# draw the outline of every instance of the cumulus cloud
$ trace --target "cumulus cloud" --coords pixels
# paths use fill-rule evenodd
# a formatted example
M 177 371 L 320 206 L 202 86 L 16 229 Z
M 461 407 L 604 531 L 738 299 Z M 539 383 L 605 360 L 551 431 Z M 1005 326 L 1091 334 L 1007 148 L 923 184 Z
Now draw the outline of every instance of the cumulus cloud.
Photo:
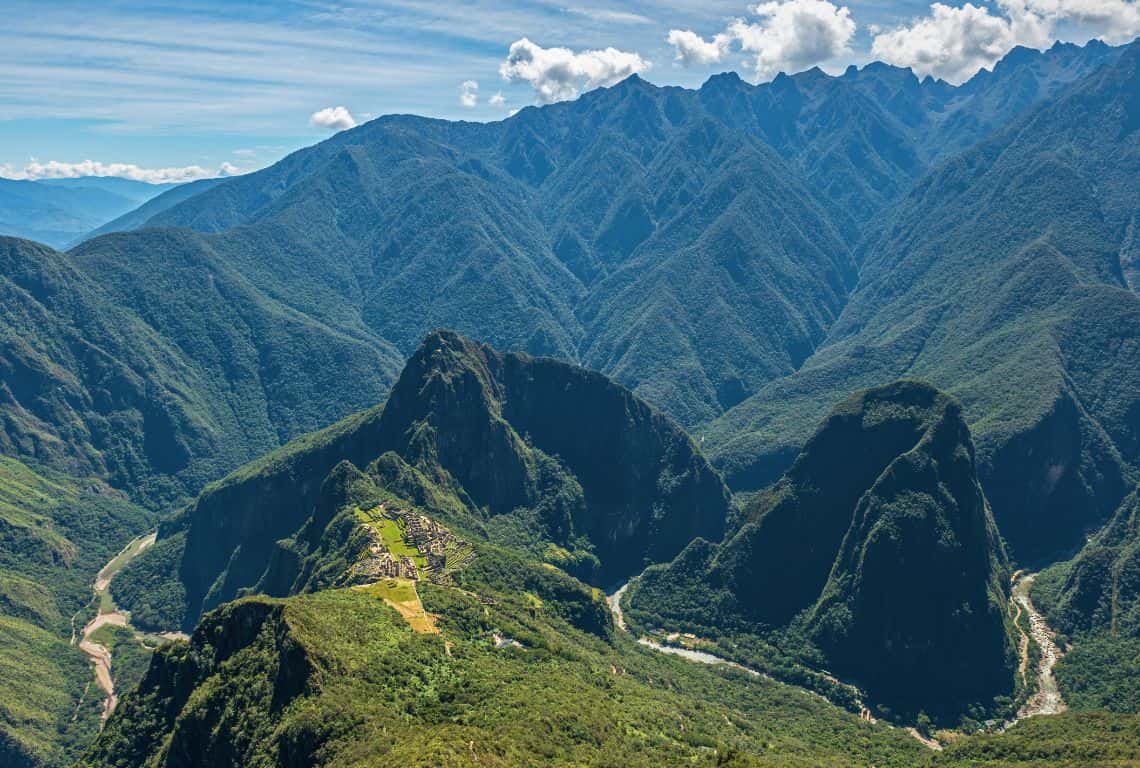
M 1010 19 L 1015 31 L 1020 31 L 1028 24 L 1042 24 L 1048 27 L 1050 37 L 1055 26 L 1063 22 L 1074 27 L 1086 36 L 1099 38 L 1110 44 L 1121 44 L 1129 42 L 1140 34 L 1140 0 L 999 0 L 999 4 Z
M 498 107 L 504 106 L 506 102 L 505 97 L 500 90 L 489 98 L 488 102 L 491 106 Z
M 928 74 L 956 83 L 963 82 L 983 67 L 989 68 L 1020 42 L 1019 37 L 1035 39 L 1024 41 L 1041 45 L 1042 33 L 1024 24 L 1019 36 L 1011 19 L 993 15 L 987 8 L 968 3 L 960 7 L 952 7 L 939 3 L 933 3 L 930 16 L 915 20 L 909 25 L 877 34 L 872 43 L 872 55 L 888 63 L 913 69 L 920 77 Z
M 20 169 L 7 164 L 0 165 L 0 177 L 23 180 L 56 179 L 87 177 L 116 177 L 151 183 L 179 183 L 214 177 L 238 175 L 244 171 L 227 161 L 212 170 L 197 165 L 161 168 L 145 168 L 129 163 L 106 163 L 89 160 L 73 163 L 52 160 L 44 162 L 33 160 Z
M 997 0 L 997 12 L 968 3 L 958 8 L 939 3 L 931 4 L 929 16 L 916 19 L 908 24 L 876 34 L 872 43 L 872 55 L 891 64 L 910 67 L 920 75 L 930 74 L 955 83 L 963 82 L 982 68 L 990 68 L 1016 45 L 1040 48 L 1047 47 L 1057 36 L 1057 27 L 1062 24 L 1086 38 L 1097 37 L 1114 44 L 1126 42 L 1140 34 L 1140 0 Z
M 325 107 L 310 116 L 310 126 L 338 131 L 354 128 L 358 123 L 348 109 L 343 106 Z
M 706 65 L 719 62 L 728 51 L 732 39 L 726 34 L 716 34 L 712 40 L 707 40 L 691 30 L 672 29 L 668 34 L 666 42 L 674 47 L 676 54 L 675 59 L 686 66 L 701 65 Z
M 649 70 L 650 63 L 635 52 L 622 51 L 611 47 L 605 49 L 576 52 L 564 47 L 544 48 L 524 37 L 511 44 L 507 58 L 500 66 L 500 75 L 509 82 L 525 82 L 531 85 L 539 102 L 545 104 L 574 98 L 585 90 L 613 84 L 633 74 Z
M 849 53 L 856 26 L 847 7 L 838 7 L 826 0 L 786 0 L 786 2 L 768 2 L 757 5 L 752 10 L 761 20 L 751 23 L 738 19 L 729 26 L 729 33 L 738 40 L 742 50 L 755 55 L 755 71 L 758 79 L 769 79 L 782 71 L 795 72 Z
M 460 85 L 459 101 L 462 106 L 466 108 L 475 108 L 477 105 L 479 84 L 473 80 L 467 80 Z
M 666 40 L 675 48 L 677 59 L 687 66 L 719 62 L 734 44 L 743 52 L 752 56 L 756 79 L 768 80 L 780 72 L 796 72 L 848 54 L 857 27 L 848 7 L 839 7 L 826 0 L 774 0 L 756 5 L 750 9 L 756 20 L 739 18 L 732 21 L 723 32 L 708 40 L 689 30 L 672 30 Z

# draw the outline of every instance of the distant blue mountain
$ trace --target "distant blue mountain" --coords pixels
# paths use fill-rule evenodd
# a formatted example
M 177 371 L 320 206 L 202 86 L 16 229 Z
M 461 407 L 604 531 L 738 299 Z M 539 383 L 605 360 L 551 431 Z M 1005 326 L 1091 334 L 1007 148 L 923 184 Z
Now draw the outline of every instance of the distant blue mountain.
M 81 177 L 76 178 L 30 181 L 0 179 L 0 234 L 39 241 L 57 248 L 64 248 L 97 227 L 136 208 L 151 198 L 177 186 L 173 184 L 154 184 L 112 177 Z

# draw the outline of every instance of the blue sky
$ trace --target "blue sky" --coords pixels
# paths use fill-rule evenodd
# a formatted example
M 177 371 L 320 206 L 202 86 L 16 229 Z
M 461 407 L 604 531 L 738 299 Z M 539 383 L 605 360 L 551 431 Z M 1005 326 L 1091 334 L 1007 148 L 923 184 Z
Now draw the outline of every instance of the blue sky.
M 733 68 L 752 81 L 818 64 L 831 71 L 876 57 L 958 81 L 1019 43 L 1042 47 L 1058 37 L 1083 41 L 1097 35 L 1119 43 L 1140 33 L 1140 0 L 997 0 L 996 4 L 928 6 L 927 2 L 876 0 L 773 0 L 757 7 L 755 0 L 624 2 L 596 0 L 478 0 L 428 3 L 411 0 L 298 0 L 291 2 L 195 1 L 165 4 L 110 0 L 95 2 L 0 0 L 0 175 L 17 176 L 95 172 L 170 178 L 252 170 L 348 125 L 386 113 L 408 112 L 455 119 L 500 120 L 519 107 L 570 96 L 637 71 L 654 83 L 697 86 L 713 73 Z

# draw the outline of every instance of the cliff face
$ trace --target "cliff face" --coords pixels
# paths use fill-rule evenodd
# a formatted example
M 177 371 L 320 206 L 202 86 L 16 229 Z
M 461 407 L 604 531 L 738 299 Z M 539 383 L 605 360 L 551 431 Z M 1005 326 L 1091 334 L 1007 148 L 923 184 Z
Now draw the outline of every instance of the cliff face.
M 862 393 L 842 403 L 826 418 L 793 465 L 773 490 L 760 496 L 748 511 L 747 522 L 726 544 L 716 561 L 715 576 L 729 586 L 749 619 L 771 625 L 780 625 L 814 603 L 827 581 L 839 548 L 852 524 L 852 514 L 863 495 L 894 460 L 917 444 L 949 400 L 930 387 L 906 381 Z
M 521 507 L 539 507 L 551 490 L 573 497 L 545 519 L 548 536 L 561 546 L 584 537 L 601 563 L 598 576 L 607 581 L 636 573 L 646 563 L 670 558 L 696 536 L 720 539 L 730 502 L 723 484 L 682 431 L 627 390 L 596 373 L 548 359 L 500 353 L 445 332 L 431 335 L 404 371 L 390 397 L 381 424 L 382 438 L 409 462 L 442 483 L 460 487 L 475 505 L 495 517 Z M 570 475 L 572 483 L 543 471 L 544 458 L 556 461 L 555 475 Z
M 739 529 L 718 546 L 692 546 L 667 568 L 650 569 L 633 595 L 634 607 L 676 622 L 746 633 L 779 633 L 790 629 L 817 648 L 831 671 L 860 685 L 874 702 L 902 713 L 954 714 L 1012 690 L 1012 647 L 1008 638 L 1005 610 L 1009 572 L 1003 548 L 976 474 L 974 448 L 957 402 L 926 384 L 904 381 L 852 395 L 826 418 L 782 480 L 754 501 Z
M 402 373 L 385 406 L 356 415 L 322 432 L 304 437 L 209 488 L 163 536 L 186 536 L 178 575 L 187 595 L 184 625 L 191 628 L 201 613 L 252 588 L 283 596 L 296 590 L 305 557 L 319 549 L 334 549 L 341 544 L 325 541 L 339 505 L 348 503 L 352 485 L 329 476 L 342 461 L 351 465 L 341 473 L 388 490 L 474 533 L 542 555 L 548 551 L 556 564 L 595 583 L 604 583 L 639 572 L 647 563 L 668 560 L 696 536 L 720 539 L 731 502 L 719 477 L 680 429 L 625 389 L 598 374 L 555 361 L 499 352 L 444 331 L 429 336 Z
M 1071 563 L 1060 566 L 1062 576 L 1057 594 L 1046 596 L 1046 607 L 1059 630 L 1075 635 L 1104 634 L 1114 637 L 1140 637 L 1140 488 L 1127 497 L 1105 527 L 1086 545 Z M 1043 574 L 1042 579 L 1055 580 Z
M 955 713 L 967 705 L 1010 692 L 1014 659 L 1006 619 L 1008 568 L 990 510 L 977 479 L 973 445 L 957 404 L 936 401 L 930 415 L 935 418 L 915 445 L 894 458 L 857 502 L 851 522 L 822 594 L 808 617 L 808 631 L 827 655 L 834 671 L 859 681 L 872 698 L 905 712 Z M 931 703 L 931 691 L 937 691 L 937 704 Z

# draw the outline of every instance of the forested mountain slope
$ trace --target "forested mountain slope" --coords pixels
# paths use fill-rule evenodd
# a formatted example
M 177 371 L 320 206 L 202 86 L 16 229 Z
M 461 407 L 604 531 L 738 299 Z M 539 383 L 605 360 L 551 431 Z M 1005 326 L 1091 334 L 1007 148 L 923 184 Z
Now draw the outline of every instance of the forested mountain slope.
M 1013 686 L 1013 651 L 1006 614 L 1009 574 L 1006 556 L 976 474 L 973 445 L 958 404 L 926 384 L 904 381 L 852 395 L 826 417 L 782 480 L 752 501 L 739 525 L 718 545 L 697 540 L 670 565 L 650 568 L 637 583 L 629 602 L 640 624 L 730 636 L 768 634 L 774 647 L 790 647 L 797 641 L 776 639 L 782 631 L 806 638 L 820 649 L 825 667 L 865 689 L 873 705 L 913 717 L 919 711 L 952 719 L 973 708 L 992 710 L 994 697 L 1010 694 Z
M 1135 685 L 1140 651 L 1140 491 L 1139 487 L 1128 495 L 1104 527 L 1080 551 L 1074 559 L 1056 564 L 1039 575 L 1033 588 L 1033 598 L 1049 617 L 1051 623 L 1066 639 L 1069 650 L 1057 666 L 1057 681 L 1067 702 L 1075 709 L 1107 709 L 1119 712 L 1140 713 L 1140 696 Z
M 950 134 L 964 146 L 982 138 L 1033 102 L 1118 55 L 1119 50 L 1092 44 L 1010 54 L 1010 61 L 958 88 L 876 63 L 834 79 L 814 70 L 755 87 L 728 75 L 714 77 L 698 91 L 655 87 L 638 78 L 491 124 L 456 123 L 405 116 L 386 116 L 301 151 L 262 171 L 225 181 L 179 202 L 166 194 L 146 225 L 190 227 L 207 234 L 208 247 L 260 292 L 341 331 L 374 336 L 407 356 L 432 328 L 450 327 L 501 348 L 562 357 L 608 373 L 688 426 L 707 421 L 780 377 L 793 373 L 821 343 L 844 305 L 857 276 L 851 252 L 865 223 L 908 188 L 947 147 Z M 121 239 L 119 253 L 147 246 Z M 105 247 L 98 239 L 84 247 L 89 253 Z
M 376 483 L 407 498 L 475 536 L 530 553 L 598 585 L 639 572 L 648 563 L 669 560 L 696 536 L 719 539 L 731 510 L 727 489 L 682 431 L 627 390 L 594 373 L 553 360 L 497 352 L 448 332 L 430 335 L 409 362 L 384 408 L 378 407 L 300 441 L 208 488 L 179 518 L 163 527 L 158 545 L 123 575 L 128 593 L 132 580 L 176 577 L 177 585 L 139 590 L 126 604 L 143 614 L 193 627 L 202 612 L 252 589 L 273 594 L 288 594 L 305 570 L 301 562 L 323 547 L 339 548 L 346 542 L 321 539 L 345 535 L 343 526 L 330 520 L 341 505 L 326 498 L 343 483 L 337 477 L 365 473 Z M 154 604 L 172 594 L 183 595 L 183 605 Z
M 203 494 L 188 513 L 163 525 L 160 544 L 117 584 L 143 624 L 191 628 L 202 611 L 251 590 L 281 595 L 328 586 L 364 543 L 342 506 L 351 488 L 398 494 L 476 537 L 600 585 L 672 556 L 695 535 L 717 540 L 731 515 L 725 487 L 682 431 L 646 403 L 693 428 L 731 411 L 706 431 L 717 460 L 737 488 L 753 490 L 778 479 L 825 413 L 854 389 L 919 374 L 959 397 L 978 444 L 978 470 L 1012 552 L 1022 562 L 1053 555 L 1106 515 L 1137 478 L 1137 357 L 1136 50 L 1092 45 L 1014 51 L 994 69 L 957 88 L 876 63 L 833 79 L 813 70 L 756 87 L 719 75 L 697 91 L 655 87 L 637 78 L 488 125 L 391 115 L 344 132 L 254 174 L 178 187 L 136 210 L 67 254 L 16 239 L 0 239 L 0 451 L 24 472 L 59 488 L 13 504 L 12 527 L 34 521 L 35 541 L 70 542 L 83 556 L 56 562 L 70 596 L 29 594 L 21 571 L 1 592 L 3 618 L 22 622 L 13 642 L 75 685 L 79 680 L 51 602 L 65 615 L 96 558 L 153 521 L 126 499 L 168 511 L 227 472 L 295 437 L 382 401 L 426 333 L 445 325 L 499 348 L 552 356 L 600 370 L 631 390 L 562 363 L 501 354 L 451 336 L 433 336 L 440 361 L 417 356 L 394 396 L 398 409 L 373 408 L 245 468 Z M 75 743 L 41 738 L 80 694 L 76 686 L 31 717 L 38 689 L 24 686 L 5 716 L 22 730 L 21 758 L 64 762 Z M 111 522 L 60 532 L 75 497 Z M 22 551 L 23 532 L 0 540 L 0 559 Z M 838 584 L 836 601 L 857 604 L 860 593 Z
M 1102 522 L 1135 480 L 1140 461 L 1140 346 L 1140 301 L 1126 278 L 1140 177 L 1139 43 L 1133 43 L 1111 64 L 1083 79 L 981 145 L 941 164 L 920 182 L 859 246 L 860 283 L 825 342 L 795 375 L 772 384 L 725 415 L 708 430 L 712 454 L 736 488 L 757 488 L 773 480 L 811 430 L 813 422 L 849 390 L 901 376 L 921 376 L 960 398 L 978 444 L 980 475 L 999 525 L 1017 557 L 1031 562 L 1077 545 L 1083 532 Z
M 100 251 L 63 254 L 27 241 L 0 239 L 2 267 L 0 317 L 1 414 L 0 445 L 8 455 L 31 459 L 65 470 L 101 476 L 140 499 L 157 503 L 176 501 L 234 466 L 342 414 L 343 409 L 376 401 L 393 375 L 394 352 L 372 339 L 355 339 L 318 324 L 257 293 L 196 238 L 150 230 L 133 242 L 129 256 L 118 251 L 116 235 L 104 239 Z
M 1004 735 L 961 740 L 945 753 L 933 753 L 903 731 L 844 711 L 815 695 L 740 670 L 696 664 L 644 648 L 613 624 L 603 594 L 521 548 L 486 543 L 456 481 L 463 471 L 448 452 L 476 441 L 492 448 L 524 421 L 533 427 L 532 459 L 558 442 L 580 478 L 588 508 L 620 507 L 629 496 L 623 485 L 600 484 L 571 446 L 585 437 L 602 460 L 614 434 L 597 439 L 549 406 L 568 396 L 618 404 L 628 412 L 616 429 L 652 457 L 660 450 L 638 415 L 646 412 L 627 391 L 564 364 L 499 354 L 447 334 L 429 338 L 398 384 L 386 410 L 374 409 L 258 461 L 202 496 L 187 522 L 210 530 L 224 519 L 205 515 L 209 505 L 247 533 L 242 546 L 272 537 L 276 516 L 293 516 L 299 495 L 308 517 L 296 534 L 280 542 L 256 588 L 289 598 L 244 597 L 205 614 L 189 642 L 177 641 L 159 650 L 138 689 L 126 697 L 80 765 L 89 766 L 238 766 L 286 762 L 311 766 L 583 764 L 748 766 L 872 765 L 1025 765 L 1044 754 L 1089 766 L 1109 765 L 1135 752 L 1133 723 L 1101 716 L 1052 718 L 1048 728 L 1016 726 Z M 361 534 L 366 510 L 426 512 L 472 538 L 457 566 L 433 566 L 427 578 L 359 577 L 377 541 Z M 965 427 L 952 409 L 925 410 L 948 402 L 927 388 L 907 383 L 891 403 L 914 412 L 900 415 L 893 406 L 866 409 L 868 423 L 884 416 L 929 426 L 913 457 L 893 462 L 938 473 L 963 505 L 961 518 L 942 507 L 937 524 L 993 526 L 968 496 L 984 503 L 979 488 L 959 488 L 954 469 L 972 467 L 960 444 Z M 415 468 L 391 452 L 359 469 L 346 458 L 364 456 L 392 429 L 414 443 Z M 675 480 L 671 471 L 657 480 L 660 491 L 697 490 L 699 473 Z M 665 526 L 687 521 L 664 503 L 655 516 Z M 526 416 L 534 404 L 550 422 L 545 429 Z M 512 489 L 510 476 L 485 478 L 493 488 Z M 937 566 L 941 554 L 923 551 L 919 557 Z M 233 556 L 228 569 L 252 572 Z M 338 462 L 313 489 L 328 462 Z M 914 511 L 892 518 L 901 525 Z M 885 481 L 876 496 L 888 498 Z M 466 461 L 487 459 L 463 452 Z

